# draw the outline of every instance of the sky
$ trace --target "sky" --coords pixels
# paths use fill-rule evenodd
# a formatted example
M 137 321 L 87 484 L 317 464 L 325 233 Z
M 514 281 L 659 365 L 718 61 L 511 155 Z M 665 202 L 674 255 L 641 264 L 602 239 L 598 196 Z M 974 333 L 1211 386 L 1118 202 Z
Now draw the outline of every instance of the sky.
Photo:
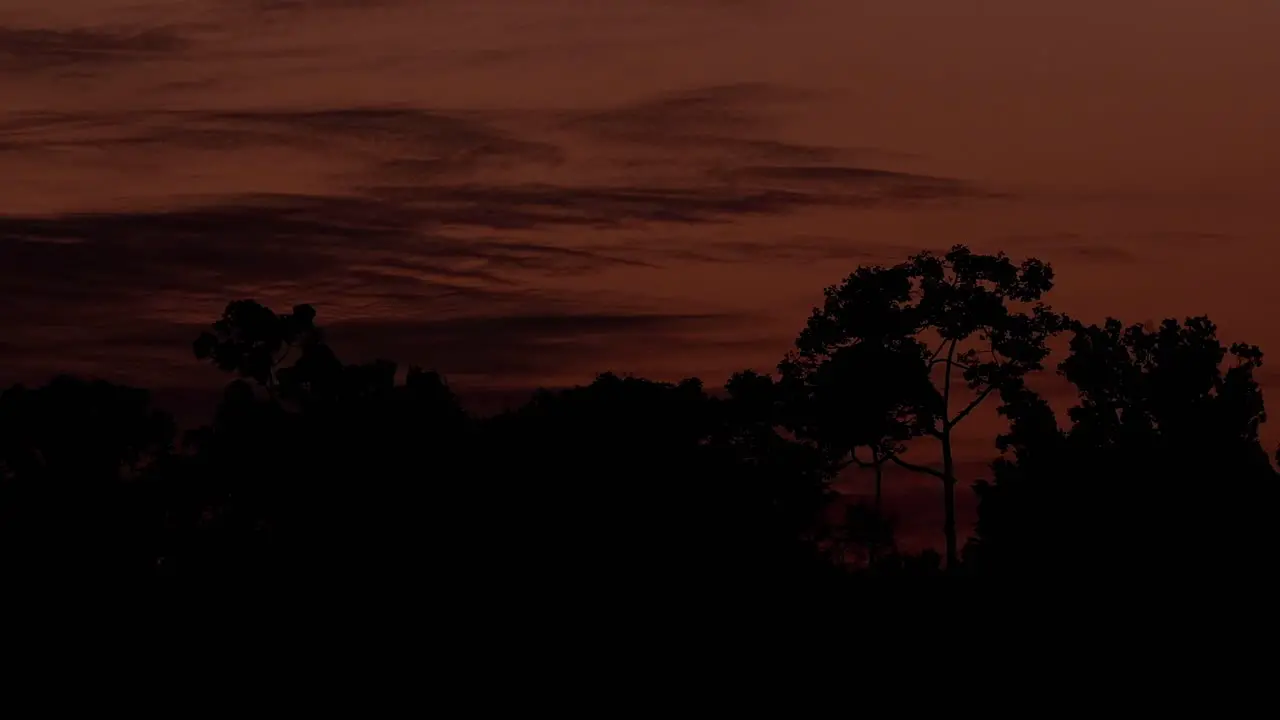
M 1267 0 L 72 0 L 0 0 L 0 382 L 37 381 L 64 370 L 152 387 L 175 398 L 216 388 L 222 379 L 190 356 L 190 341 L 232 298 L 254 298 L 280 309 L 312 302 L 341 354 L 353 360 L 385 357 L 442 370 L 458 388 L 477 398 L 589 381 L 596 371 L 612 370 L 674 380 L 695 374 L 714 387 L 739 368 L 770 369 L 786 349 L 824 288 L 855 268 L 957 243 L 1049 260 L 1060 277 L 1050 302 L 1080 318 L 1138 322 L 1208 313 L 1228 338 L 1280 349 L 1280 324 L 1269 322 L 1280 297 L 1280 92 L 1280 3 Z M 976 463 L 990 455 L 990 437 L 974 435 L 969 453 Z

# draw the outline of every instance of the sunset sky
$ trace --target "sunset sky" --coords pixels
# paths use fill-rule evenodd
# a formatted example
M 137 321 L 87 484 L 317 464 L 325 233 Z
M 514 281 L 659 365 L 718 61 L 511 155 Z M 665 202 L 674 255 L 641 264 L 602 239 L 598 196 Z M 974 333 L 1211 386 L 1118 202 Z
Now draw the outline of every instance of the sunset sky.
M 477 394 L 581 382 L 606 369 L 672 379 L 696 374 L 715 386 L 737 368 L 771 369 L 826 286 L 856 267 L 958 243 L 1050 260 L 1061 277 L 1051 302 L 1086 320 L 1114 313 L 1131 322 L 1208 312 L 1226 336 L 1280 352 L 1280 324 L 1270 321 L 1280 293 L 1280 3 L 1268 0 L 466 0 L 0 0 L 0 382 L 42 380 L 55 371 L 84 372 L 175 392 L 217 387 L 220 378 L 190 358 L 189 340 L 233 298 L 252 297 L 277 307 L 314 302 L 340 353 L 355 360 L 380 356 L 441 369 L 459 387 Z

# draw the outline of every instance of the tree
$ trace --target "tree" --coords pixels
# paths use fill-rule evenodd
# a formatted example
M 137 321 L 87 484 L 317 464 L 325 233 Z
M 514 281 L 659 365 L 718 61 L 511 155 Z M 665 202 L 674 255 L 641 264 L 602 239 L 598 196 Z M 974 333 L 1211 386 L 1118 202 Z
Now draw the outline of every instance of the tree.
M 32 389 L 16 386 L 0 394 L 0 464 L 7 468 L 11 480 L 22 482 L 45 482 L 78 485 L 104 485 L 118 483 L 138 476 L 148 464 L 173 449 L 174 425 L 170 416 L 151 407 L 150 393 L 144 390 L 61 375 L 41 388 Z
M 288 556 L 287 563 L 308 572 L 375 572 L 399 567 L 443 545 L 441 529 L 457 527 L 468 495 L 453 478 L 466 454 L 470 420 L 440 375 L 411 366 L 403 384 L 397 384 L 398 365 L 387 360 L 345 365 L 324 341 L 313 307 L 298 304 L 289 314 L 279 314 L 251 300 L 229 303 L 222 317 L 194 342 L 195 356 L 240 377 L 228 387 L 213 426 L 201 433 L 200 453 L 213 478 L 222 509 L 219 515 L 242 528 L 239 534 L 269 536 L 274 550 Z M 251 382 L 268 389 L 268 402 L 256 396 Z
M 725 471 L 735 475 L 735 496 L 741 509 L 754 506 L 754 519 L 746 524 L 758 527 L 757 540 L 768 538 L 778 547 L 792 547 L 800 556 L 817 557 L 821 547 L 831 545 L 836 538 L 829 537 L 823 515 L 833 498 L 830 482 L 834 475 L 834 468 L 823 449 L 812 443 L 799 442 L 788 433 L 786 414 L 791 410 L 784 383 L 751 370 L 733 375 L 724 387 L 728 396 L 719 403 L 720 421 L 712 438 L 712 444 L 726 453 Z
M 314 323 L 316 312 L 311 305 L 297 305 L 290 314 L 279 314 L 251 299 L 229 302 L 222 316 L 194 341 L 193 349 L 197 359 L 210 362 L 224 372 L 233 372 L 242 378 L 254 380 L 274 393 L 279 380 L 277 372 L 295 351 L 313 349 L 321 345 L 321 335 Z
M 46 572 L 95 571 L 113 574 L 150 571 L 158 554 L 157 538 L 164 514 L 156 507 L 157 491 L 152 470 L 173 452 L 174 424 L 171 417 L 152 408 L 148 391 L 62 376 L 37 389 L 14 387 L 0 394 L 0 555 L 9 573 L 17 570 Z
M 1078 389 L 1078 401 L 1068 412 L 1070 426 L 1062 430 L 1047 403 L 1029 391 L 1004 406 L 1011 430 L 998 441 L 1005 456 L 994 465 L 994 483 L 980 483 L 978 535 L 966 549 L 983 573 L 1008 575 L 1051 571 L 1063 575 L 1110 573 L 1129 578 L 1140 572 L 1179 573 L 1234 566 L 1254 573 L 1260 565 L 1277 566 L 1270 552 L 1268 534 L 1280 485 L 1258 435 L 1266 416 L 1261 390 L 1254 377 L 1263 360 L 1258 348 L 1246 344 L 1223 345 L 1208 317 L 1195 317 L 1185 321 L 1167 320 L 1157 327 L 1127 326 L 1111 318 L 1103 326 L 1074 324 L 1069 356 L 1059 365 L 1059 374 Z
M 905 451 L 905 442 L 931 425 L 937 412 L 936 392 L 930 380 L 922 344 L 909 340 L 892 344 L 859 339 L 824 356 L 794 353 L 780 364 L 780 387 L 788 399 L 787 427 L 800 438 L 816 445 L 835 473 L 851 464 L 874 472 L 874 495 L 871 516 L 860 511 L 854 526 L 862 529 L 857 535 L 866 539 L 872 564 L 887 541 L 888 530 L 883 505 L 883 470 L 885 463 Z
M 955 469 L 953 435 L 955 428 L 994 393 L 1013 394 L 1022 388 L 1026 374 L 1040 369 L 1049 352 L 1047 340 L 1062 329 L 1066 319 L 1039 302 L 1053 286 L 1053 269 L 1034 258 L 1017 264 L 1002 253 L 982 256 L 959 244 L 941 257 L 925 251 L 896 266 L 860 268 L 839 284 L 826 289 L 824 306 L 815 308 L 792 353 L 780 368 L 784 375 L 796 377 L 810 389 L 801 395 L 813 399 L 806 414 L 812 436 L 827 437 L 844 432 L 850 438 L 835 450 L 868 446 L 874 449 L 871 465 L 884 458 L 906 469 L 938 478 L 943 484 L 947 568 L 955 569 L 958 563 L 955 517 Z M 922 436 L 940 441 L 941 468 L 904 459 L 905 439 Z M 960 399 L 961 383 L 969 396 Z
M 795 353 L 780 364 L 781 386 L 790 391 L 791 404 L 790 427 L 799 436 L 815 443 L 839 469 L 850 463 L 878 470 L 874 501 L 878 510 L 881 504 L 880 469 L 884 462 L 904 451 L 903 443 L 931 424 L 936 407 L 936 394 L 929 378 L 922 345 L 906 342 L 894 348 L 873 342 L 860 341 L 839 349 L 821 361 Z M 858 455 L 859 448 L 866 448 L 872 458 L 865 462 Z

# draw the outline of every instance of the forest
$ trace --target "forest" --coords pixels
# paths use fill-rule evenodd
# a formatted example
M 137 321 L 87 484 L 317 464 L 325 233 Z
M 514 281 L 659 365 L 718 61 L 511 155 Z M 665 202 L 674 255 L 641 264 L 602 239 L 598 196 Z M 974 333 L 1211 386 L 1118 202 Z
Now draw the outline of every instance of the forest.
M 1280 478 L 1259 430 L 1267 418 L 1256 373 L 1264 357 L 1257 346 L 1224 342 L 1206 316 L 1139 324 L 1081 321 L 1051 309 L 1054 272 L 1047 262 L 978 253 L 958 244 L 946 253 L 920 253 L 892 266 L 863 266 L 829 288 L 775 369 L 741 371 L 711 390 L 696 378 L 670 383 L 605 373 L 586 386 L 538 392 L 519 408 L 485 417 L 469 413 L 440 374 L 383 360 L 349 365 L 338 358 L 308 304 L 281 313 L 251 300 L 234 300 L 191 345 L 191 356 L 227 381 L 215 414 L 203 426 L 181 432 L 144 389 L 60 375 L 37 387 L 14 386 L 0 394 L 0 569 L 6 577 L 185 578 L 211 582 L 334 580 L 388 583 L 501 581 L 523 587 L 842 590 L 872 580 L 927 578 L 1100 580 L 1270 573 L 1276 565 L 1272 527 Z M 943 520 L 938 551 L 910 552 L 900 547 L 880 487 L 889 468 L 931 479 Z M 991 464 L 983 478 L 958 477 L 955 440 L 980 411 L 997 411 L 1001 428 L 990 438 Z M 876 480 L 874 496 L 833 518 L 837 479 L 854 469 Z M 977 521 L 973 533 L 957 529 L 959 493 L 976 493 Z M 1035 390 L 1045 376 L 1072 388 L 1066 403 Z

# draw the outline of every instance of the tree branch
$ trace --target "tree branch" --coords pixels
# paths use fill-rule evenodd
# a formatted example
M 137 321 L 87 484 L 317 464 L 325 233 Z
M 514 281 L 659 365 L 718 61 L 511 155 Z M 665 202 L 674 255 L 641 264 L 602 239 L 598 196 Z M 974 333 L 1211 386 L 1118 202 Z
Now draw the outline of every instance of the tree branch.
M 990 385 L 981 393 L 948 423 L 953 426 L 958 423 L 971 413 L 975 409 L 996 389 L 996 385 Z
M 930 358 L 931 362 L 938 359 L 943 349 L 946 347 L 947 341 L 944 339 L 943 341 L 937 349 L 931 353 Z
M 850 450 L 851 464 L 855 464 L 862 469 L 869 469 L 877 467 L 894 458 L 897 454 L 891 451 L 877 457 L 876 453 L 873 450 L 873 458 L 870 462 L 857 458 L 856 451 Z
M 905 469 L 915 472 L 930 475 L 941 479 L 945 479 L 944 473 L 935 469 L 906 462 L 896 455 L 893 455 L 888 458 L 896 464 Z

